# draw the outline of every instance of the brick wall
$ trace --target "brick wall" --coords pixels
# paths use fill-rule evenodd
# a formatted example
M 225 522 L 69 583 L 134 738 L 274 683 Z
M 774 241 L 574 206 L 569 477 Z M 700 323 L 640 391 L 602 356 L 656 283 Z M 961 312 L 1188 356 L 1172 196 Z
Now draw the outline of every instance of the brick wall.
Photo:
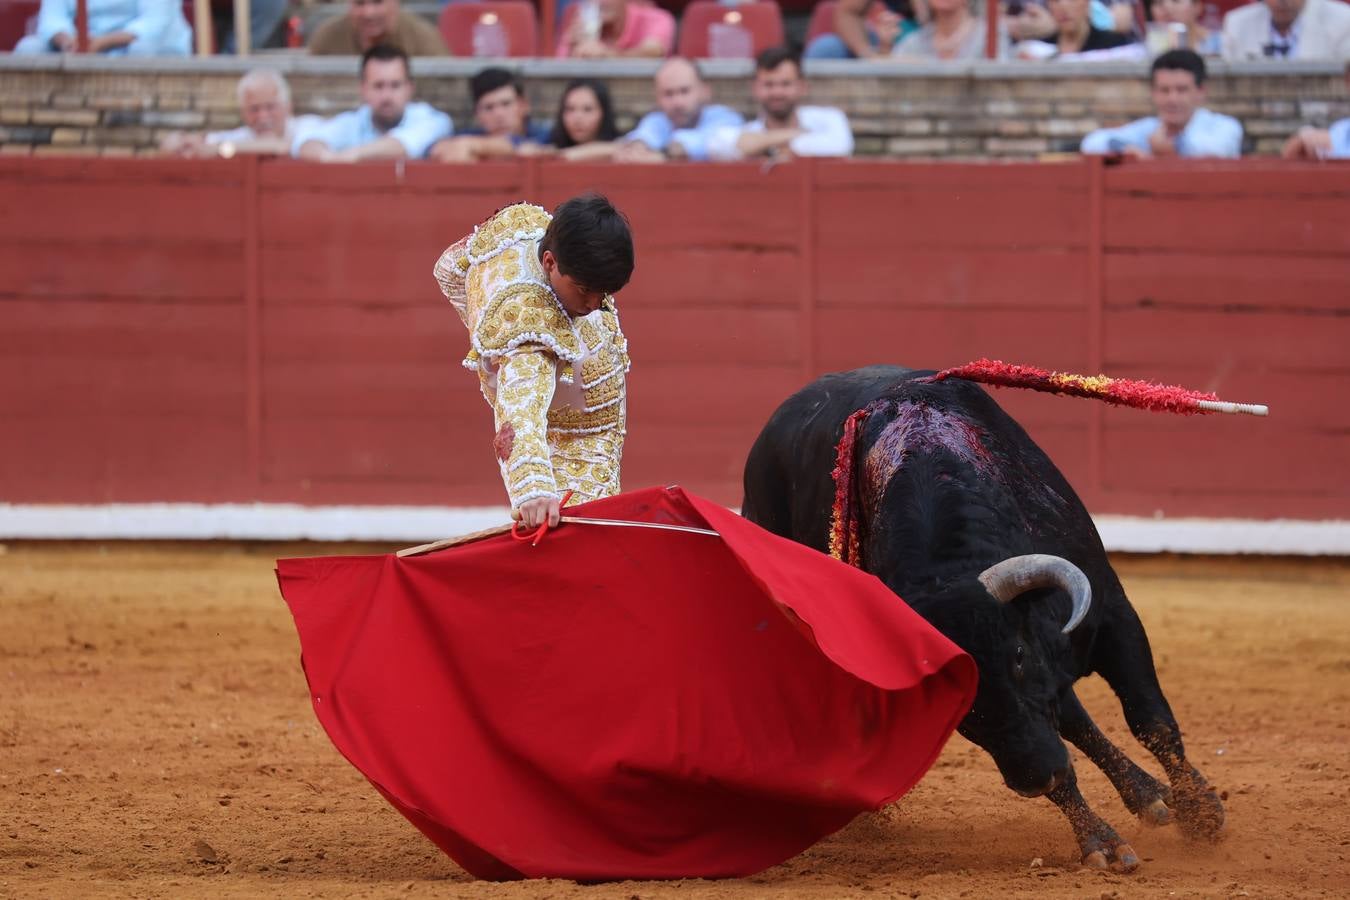
M 1024 159 L 1073 149 L 1086 131 L 1151 113 L 1144 66 L 1133 64 L 1062 65 L 996 64 L 942 67 L 895 64 L 825 63 L 811 69 L 813 102 L 842 106 L 852 118 L 859 154 L 916 157 Z M 0 153 L 143 155 L 152 153 L 161 134 L 175 129 L 226 129 L 239 124 L 233 86 L 247 65 L 236 59 L 130 61 L 86 58 L 19 58 L 0 55 Z M 1249 153 L 1277 153 L 1284 138 L 1303 123 L 1324 124 L 1350 115 L 1350 96 L 1338 64 L 1253 63 L 1228 66 L 1217 63 L 1209 86 L 1211 108 L 1239 117 L 1247 132 Z M 594 76 L 607 79 L 615 95 L 620 127 L 630 127 L 651 105 L 651 62 L 627 61 L 604 64 L 540 60 L 519 63 L 539 117 L 551 118 L 563 86 L 573 77 Z M 357 105 L 355 59 L 268 55 L 254 61 L 283 70 L 292 84 L 297 112 L 329 114 Z M 450 113 L 459 127 L 472 120 L 466 80 L 480 65 L 470 60 L 418 60 L 415 64 L 419 97 Z M 749 63 L 722 61 L 705 64 L 717 100 L 750 113 Z

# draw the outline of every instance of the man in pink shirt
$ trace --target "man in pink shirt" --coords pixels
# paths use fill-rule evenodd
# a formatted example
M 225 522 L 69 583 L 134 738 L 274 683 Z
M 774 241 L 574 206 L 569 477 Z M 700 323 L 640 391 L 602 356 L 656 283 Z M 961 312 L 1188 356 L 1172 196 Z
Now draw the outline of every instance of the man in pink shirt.
M 659 58 L 669 56 L 673 49 L 675 37 L 675 19 L 669 12 L 639 0 L 577 0 L 570 25 L 559 42 L 556 56 L 588 58 L 643 57 Z

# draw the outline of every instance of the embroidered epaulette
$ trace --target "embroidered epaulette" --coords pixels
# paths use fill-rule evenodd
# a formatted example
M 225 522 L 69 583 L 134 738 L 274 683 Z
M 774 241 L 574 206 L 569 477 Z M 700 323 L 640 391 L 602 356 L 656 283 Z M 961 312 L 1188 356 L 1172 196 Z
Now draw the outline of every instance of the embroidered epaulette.
M 521 282 L 507 286 L 493 297 L 484 309 L 472 334 L 473 348 L 480 357 L 489 359 L 506 354 L 525 344 L 538 344 L 546 348 L 562 361 L 574 362 L 582 358 L 584 350 L 570 319 L 547 287 L 533 282 Z
M 469 263 L 476 264 L 483 263 L 513 244 L 525 241 L 538 241 L 542 238 L 551 220 L 551 215 L 541 207 L 525 203 L 519 203 L 502 209 L 476 228 L 469 242 L 468 251 Z

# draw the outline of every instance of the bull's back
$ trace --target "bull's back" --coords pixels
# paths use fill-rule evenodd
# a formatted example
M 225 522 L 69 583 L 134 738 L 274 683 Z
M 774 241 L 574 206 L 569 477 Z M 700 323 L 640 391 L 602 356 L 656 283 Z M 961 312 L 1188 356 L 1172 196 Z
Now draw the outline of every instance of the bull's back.
M 969 422 L 996 463 L 1000 477 L 993 483 L 975 472 L 966 488 L 1002 511 L 996 518 L 1040 523 L 1042 539 L 1058 529 L 1043 527 L 1048 520 L 1074 523 L 1061 534 L 1068 547 L 1042 547 L 1039 552 L 1059 552 L 1071 558 L 1101 548 L 1086 509 L 1052 462 L 1016 422 L 979 385 L 958 379 L 930 382 L 921 380 L 932 373 L 893 366 L 873 366 L 823 376 L 788 398 L 771 417 L 751 449 L 745 469 L 743 515 L 763 527 L 822 551 L 827 549 L 829 524 L 834 495 L 833 470 L 845 420 L 854 412 L 883 397 L 899 404 L 917 404 Z M 905 480 L 913 487 L 925 468 L 917 458 L 910 471 L 890 487 L 903 493 Z M 860 442 L 862 452 L 885 423 L 871 422 Z

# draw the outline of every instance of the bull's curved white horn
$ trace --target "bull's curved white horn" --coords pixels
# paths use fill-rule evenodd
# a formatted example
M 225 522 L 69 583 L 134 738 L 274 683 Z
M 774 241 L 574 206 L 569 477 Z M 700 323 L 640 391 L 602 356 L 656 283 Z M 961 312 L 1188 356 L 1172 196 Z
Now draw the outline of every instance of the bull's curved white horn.
M 1082 622 L 1092 604 L 1092 591 L 1088 578 L 1077 566 L 1062 557 L 1046 554 L 1029 554 L 1009 558 L 990 567 L 977 577 L 993 597 L 1002 603 L 1008 603 L 1025 592 L 1042 587 L 1060 587 L 1069 593 L 1073 601 L 1073 612 L 1061 632 L 1067 635 Z

